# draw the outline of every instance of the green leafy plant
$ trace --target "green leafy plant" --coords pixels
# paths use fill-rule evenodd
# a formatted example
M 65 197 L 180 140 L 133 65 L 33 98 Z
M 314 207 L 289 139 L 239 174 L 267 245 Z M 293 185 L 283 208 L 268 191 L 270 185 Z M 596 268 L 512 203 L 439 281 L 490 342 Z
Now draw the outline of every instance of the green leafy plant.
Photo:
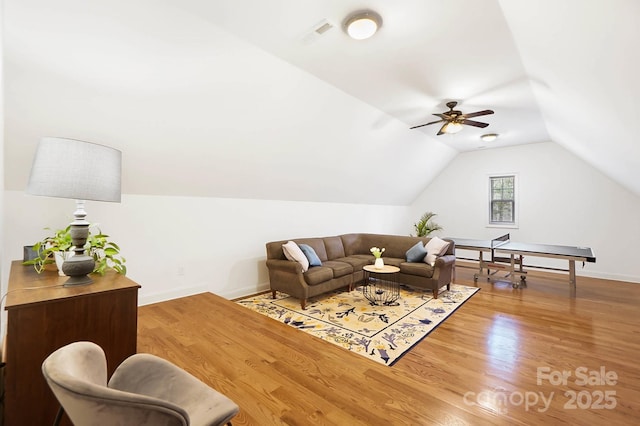
M 108 240 L 109 236 L 102 233 L 100 229 L 93 225 L 90 228 L 89 235 L 85 248 L 95 261 L 95 267 L 93 273 L 97 273 L 103 275 L 107 270 L 112 269 L 119 273 L 125 275 L 127 270 L 125 265 L 126 259 L 120 255 L 120 247 L 114 242 Z M 70 232 L 70 225 L 65 228 L 54 231 L 53 235 L 47 236 L 33 245 L 33 250 L 39 255 L 34 259 L 23 262 L 24 265 L 33 265 L 36 272 L 41 273 L 47 264 L 55 263 L 54 257 L 56 252 L 67 252 L 73 248 Z
M 68 252 L 73 246 L 70 233 L 70 226 L 65 227 L 67 228 L 55 231 L 53 235 L 47 236 L 34 244 L 32 248 L 38 255 L 38 257 L 28 261 L 23 262 L 24 265 L 33 265 L 37 273 L 41 273 L 47 264 L 55 263 L 54 257 L 56 252 Z M 52 230 L 49 228 L 43 228 L 46 230 Z
M 125 265 L 126 259 L 120 255 L 120 247 L 114 242 L 108 240 L 109 236 L 101 232 L 99 228 L 97 228 L 98 232 L 97 234 L 90 233 L 88 240 L 89 251 L 96 263 L 94 270 L 94 272 L 103 275 L 108 269 L 112 269 L 121 274 L 126 275 L 127 270 Z
M 425 237 L 429 235 L 435 231 L 442 230 L 443 228 L 431 220 L 437 215 L 432 212 L 425 212 L 421 217 L 419 221 L 414 224 L 414 228 L 416 232 L 416 237 Z

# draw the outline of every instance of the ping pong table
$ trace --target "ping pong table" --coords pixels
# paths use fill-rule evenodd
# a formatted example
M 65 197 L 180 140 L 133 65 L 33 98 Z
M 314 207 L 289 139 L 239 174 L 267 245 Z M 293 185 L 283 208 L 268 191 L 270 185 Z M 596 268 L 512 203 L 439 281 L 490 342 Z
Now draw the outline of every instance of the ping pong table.
M 455 242 L 455 249 L 477 251 L 478 259 L 461 258 L 461 259 L 479 261 L 479 272 L 474 275 L 474 282 L 483 277 L 489 280 L 495 279 L 496 273 L 503 270 L 508 274 L 503 277 L 508 277 L 513 287 L 518 288 L 526 285 L 527 272 L 524 267 L 569 272 L 570 297 L 576 297 L 576 285 L 575 262 L 579 261 L 583 262 L 583 268 L 585 262 L 595 263 L 596 259 L 591 248 L 585 247 L 566 246 L 515 242 L 510 240 L 510 235 L 506 234 L 492 240 L 488 240 L 457 238 L 448 238 Z M 569 263 L 569 269 L 563 269 L 524 264 L 524 256 L 530 256 L 547 258 L 566 259 Z M 484 253 L 488 253 L 491 259 L 484 260 Z M 508 258 L 499 256 L 499 254 L 507 254 Z

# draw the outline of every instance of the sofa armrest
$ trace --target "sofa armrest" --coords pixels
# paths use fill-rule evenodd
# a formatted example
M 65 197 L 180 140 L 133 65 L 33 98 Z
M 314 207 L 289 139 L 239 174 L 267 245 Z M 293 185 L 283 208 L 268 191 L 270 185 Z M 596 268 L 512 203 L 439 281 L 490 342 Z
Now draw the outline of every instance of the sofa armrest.
M 437 257 L 435 262 L 434 267 L 448 267 L 449 265 L 453 266 L 455 263 L 456 257 L 453 255 L 446 255 L 438 257 Z
M 437 258 L 434 267 L 433 279 L 439 282 L 439 287 L 450 284 L 452 277 L 456 257 L 453 255 L 445 255 Z
M 298 273 L 302 274 L 302 265 L 299 263 L 294 261 L 277 259 L 267 259 L 266 263 L 267 269 L 274 271 L 278 271 L 292 273 Z

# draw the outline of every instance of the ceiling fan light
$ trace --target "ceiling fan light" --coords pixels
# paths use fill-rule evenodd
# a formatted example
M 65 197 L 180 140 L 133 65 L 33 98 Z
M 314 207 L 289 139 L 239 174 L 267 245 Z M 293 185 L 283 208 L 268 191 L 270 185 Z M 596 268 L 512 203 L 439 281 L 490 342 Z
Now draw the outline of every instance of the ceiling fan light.
M 345 20 L 344 25 L 345 30 L 350 37 L 357 40 L 363 40 L 372 37 L 378 30 L 382 23 L 382 18 L 377 13 L 370 11 L 366 11 L 364 12 L 358 12 L 351 15 Z
M 445 125 L 443 132 L 449 134 L 453 134 L 457 133 L 462 130 L 462 126 L 463 127 L 461 123 L 454 122 L 450 122 Z
M 481 140 L 485 141 L 486 142 L 490 142 L 495 141 L 498 137 L 499 135 L 495 133 L 491 133 L 489 134 L 485 134 L 481 136 Z

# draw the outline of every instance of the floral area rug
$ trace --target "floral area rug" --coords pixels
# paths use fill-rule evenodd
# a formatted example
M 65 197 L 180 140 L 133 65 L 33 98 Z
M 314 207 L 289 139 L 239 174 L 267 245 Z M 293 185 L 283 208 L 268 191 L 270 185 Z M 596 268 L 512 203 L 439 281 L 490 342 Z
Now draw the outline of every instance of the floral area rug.
M 337 291 L 308 299 L 306 309 L 302 310 L 298 299 L 283 293 L 278 293 L 274 300 L 269 292 L 235 301 L 241 305 L 288 325 L 383 364 L 391 366 L 415 345 L 423 339 L 480 289 L 478 288 L 451 284 L 451 290 L 440 292 L 437 299 L 432 298 L 432 292 L 401 285 L 397 306 L 373 305 L 363 295 L 361 286 L 352 291 Z

